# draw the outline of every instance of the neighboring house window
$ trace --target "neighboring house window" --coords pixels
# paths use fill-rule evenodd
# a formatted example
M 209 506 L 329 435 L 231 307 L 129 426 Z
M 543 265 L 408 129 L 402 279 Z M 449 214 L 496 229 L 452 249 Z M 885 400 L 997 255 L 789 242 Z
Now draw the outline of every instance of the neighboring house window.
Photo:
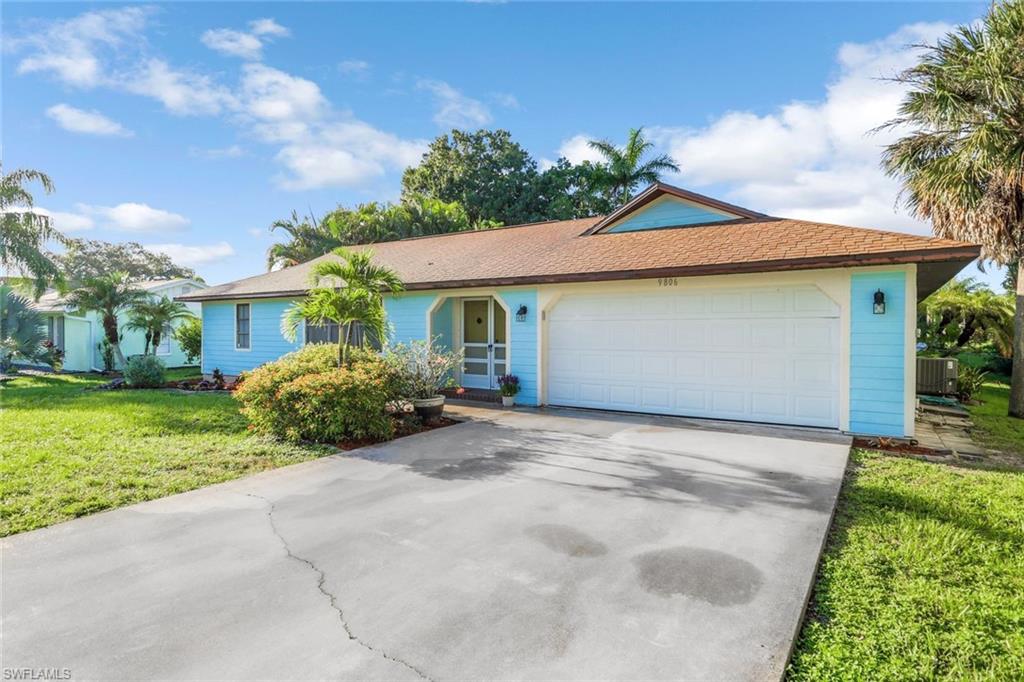
M 171 355 L 171 343 L 172 329 L 170 325 L 164 325 L 163 329 L 161 333 L 160 343 L 156 350 L 157 355 Z
M 52 316 L 47 318 L 47 339 L 57 348 L 62 351 L 64 350 L 64 341 L 65 321 L 62 316 Z
M 236 304 L 235 309 L 235 337 L 236 349 L 241 349 L 246 350 L 250 349 L 250 333 L 251 329 L 250 308 L 250 304 Z

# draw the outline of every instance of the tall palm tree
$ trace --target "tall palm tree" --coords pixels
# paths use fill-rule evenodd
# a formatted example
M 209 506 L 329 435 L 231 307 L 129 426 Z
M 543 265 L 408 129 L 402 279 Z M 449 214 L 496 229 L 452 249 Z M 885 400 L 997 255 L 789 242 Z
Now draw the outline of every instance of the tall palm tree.
M 267 254 L 267 264 L 268 270 L 290 267 L 313 259 L 343 245 L 341 239 L 326 225 L 320 224 L 312 215 L 300 218 L 299 214 L 293 210 L 289 218 L 274 221 L 270 227 L 270 231 L 282 230 L 288 234 L 288 241 L 276 243 L 269 248 Z
M 50 284 L 62 284 L 63 280 L 58 265 L 45 247 L 49 241 L 63 242 L 66 238 L 54 228 L 50 217 L 32 211 L 34 197 L 22 186 L 29 182 L 39 182 L 47 194 L 53 191 L 52 182 L 46 174 L 33 170 L 22 169 L 0 175 L 0 249 L 0 266 L 18 271 L 28 276 L 32 281 L 34 297 L 38 298 Z
M 997 294 L 972 278 L 947 283 L 919 305 L 927 328 L 934 330 L 942 345 L 959 349 L 972 342 L 989 340 L 1003 357 L 1010 357 L 1012 350 L 1014 305 L 1009 296 Z
M 670 156 L 662 154 L 644 162 L 643 157 L 655 146 L 643 137 L 643 127 L 629 130 L 625 146 L 621 148 L 606 140 L 589 140 L 589 145 L 604 157 L 605 166 L 601 174 L 603 182 L 609 189 L 613 195 L 619 198 L 622 204 L 627 203 L 638 185 L 655 183 L 665 172 L 678 172 L 679 168 Z
M 313 286 L 305 298 L 289 307 L 282 318 L 281 329 L 286 338 L 293 341 L 297 338 L 299 328 L 308 321 L 314 324 L 334 323 L 339 325 L 338 366 L 345 365 L 353 325 L 357 323 L 378 339 L 383 339 L 386 332 L 386 318 L 383 300 L 384 292 L 399 293 L 404 287 L 402 281 L 391 269 L 373 264 L 373 251 L 365 250 L 353 252 L 339 248 L 334 251 L 340 260 L 326 260 L 316 264 L 311 274 L 310 282 Z
M 152 300 L 141 300 L 132 305 L 128 322 L 125 328 L 143 331 L 145 340 L 144 354 L 149 354 L 151 348 L 154 354 L 160 344 L 164 329 L 177 320 L 195 317 L 184 303 L 176 302 L 166 296 L 162 296 L 158 299 Z
M 39 359 L 43 354 L 44 350 L 42 345 L 46 338 L 43 326 L 43 316 L 30 303 L 26 298 L 7 287 L 0 287 L 0 373 L 9 372 L 15 359 L 20 358 L 30 362 Z
M 995 3 L 981 24 L 962 26 L 926 49 L 920 63 L 899 75 L 898 80 L 910 87 L 897 117 L 886 125 L 911 128 L 911 132 L 886 148 L 882 162 L 889 174 L 902 180 L 906 204 L 919 217 L 931 220 L 936 235 L 981 244 L 983 258 L 1006 266 L 1024 256 L 1024 2 Z M 1009 414 L 1024 419 L 1024 277 L 1018 277 L 1016 290 L 1013 359 Z
M 122 311 L 130 308 L 136 304 L 146 300 L 148 294 L 135 286 L 126 273 L 113 273 L 88 280 L 79 288 L 71 292 L 66 299 L 66 306 L 83 311 L 93 311 L 100 314 L 106 340 L 113 347 L 116 358 L 122 367 L 125 363 L 125 359 L 119 344 L 120 338 L 118 323 L 118 314 Z

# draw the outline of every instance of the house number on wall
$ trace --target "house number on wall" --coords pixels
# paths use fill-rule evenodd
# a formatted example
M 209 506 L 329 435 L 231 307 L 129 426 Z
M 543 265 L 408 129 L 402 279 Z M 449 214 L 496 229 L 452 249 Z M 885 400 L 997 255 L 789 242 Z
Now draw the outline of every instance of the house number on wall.
M 658 278 L 658 287 L 665 287 L 678 286 L 678 278 Z

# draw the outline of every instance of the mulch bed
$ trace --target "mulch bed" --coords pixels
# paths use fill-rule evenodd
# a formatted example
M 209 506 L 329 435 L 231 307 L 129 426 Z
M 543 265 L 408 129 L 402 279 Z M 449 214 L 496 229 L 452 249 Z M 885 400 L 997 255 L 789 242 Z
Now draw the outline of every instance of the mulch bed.
M 427 421 L 417 422 L 405 419 L 398 420 L 394 437 L 392 440 L 457 424 L 459 421 L 442 416 Z M 347 440 L 334 444 L 339 450 L 349 451 L 383 442 L 383 441 L 368 438 L 362 439 Z

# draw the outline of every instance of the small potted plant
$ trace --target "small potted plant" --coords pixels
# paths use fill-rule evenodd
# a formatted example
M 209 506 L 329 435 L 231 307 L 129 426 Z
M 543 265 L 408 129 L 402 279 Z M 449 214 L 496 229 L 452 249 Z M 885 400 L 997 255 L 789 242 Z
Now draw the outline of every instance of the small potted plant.
M 462 354 L 449 352 L 422 341 L 415 341 L 409 344 L 399 344 L 388 350 L 385 356 L 386 361 L 392 365 L 403 395 L 413 406 L 416 413 L 423 419 L 432 419 L 442 415 L 445 397 L 440 393 L 440 389 L 452 383 L 454 374 L 463 361 Z
M 503 406 L 508 407 L 514 406 L 515 402 L 515 397 L 520 390 L 520 383 L 517 376 L 510 374 L 501 375 L 497 380 L 499 385 L 499 391 L 501 395 Z

